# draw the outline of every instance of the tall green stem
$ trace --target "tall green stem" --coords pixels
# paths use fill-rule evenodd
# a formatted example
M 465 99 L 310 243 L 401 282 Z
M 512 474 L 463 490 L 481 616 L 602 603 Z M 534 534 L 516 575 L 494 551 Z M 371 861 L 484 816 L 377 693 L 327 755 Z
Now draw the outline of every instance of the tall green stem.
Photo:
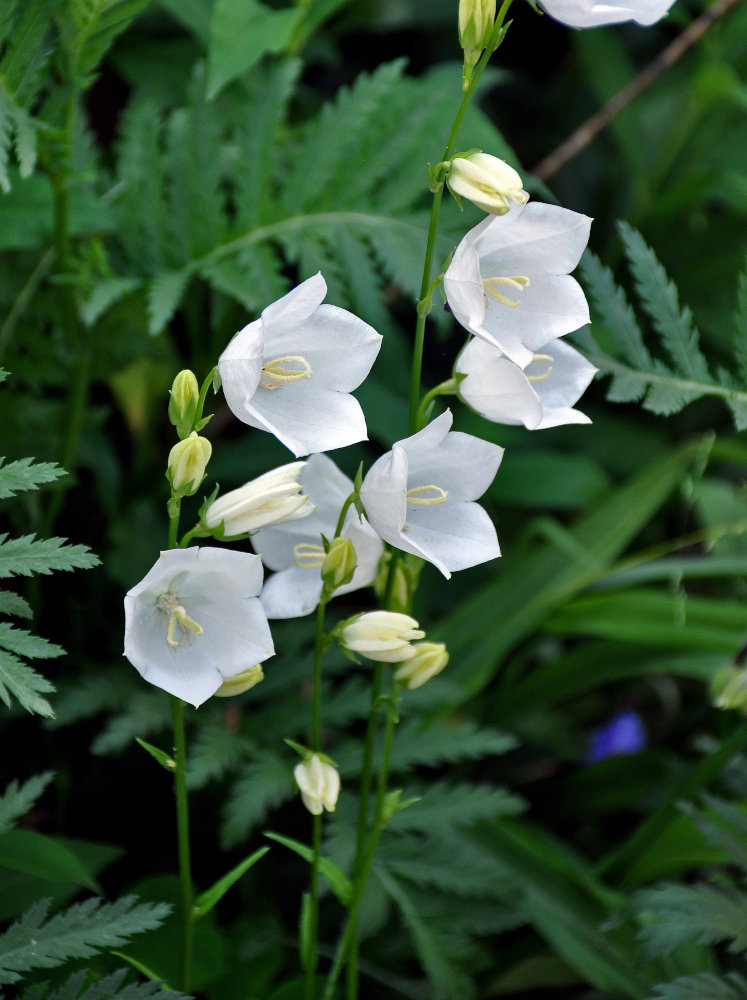
M 181 949 L 181 977 L 180 988 L 183 993 L 189 993 L 190 989 L 194 928 L 194 914 L 190 851 L 188 804 L 186 778 L 186 744 L 183 713 L 184 701 L 171 695 L 174 740 L 175 782 L 180 886 L 180 916 L 182 928 Z

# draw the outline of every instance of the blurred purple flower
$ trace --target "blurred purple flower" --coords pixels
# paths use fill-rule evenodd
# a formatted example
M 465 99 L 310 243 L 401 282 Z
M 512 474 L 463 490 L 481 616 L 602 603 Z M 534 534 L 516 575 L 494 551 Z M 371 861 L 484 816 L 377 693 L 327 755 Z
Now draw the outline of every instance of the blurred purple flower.
M 647 734 L 641 717 L 634 710 L 627 710 L 616 714 L 608 723 L 594 732 L 591 738 L 587 759 L 587 763 L 595 763 L 613 756 L 631 754 L 642 750 L 647 745 Z

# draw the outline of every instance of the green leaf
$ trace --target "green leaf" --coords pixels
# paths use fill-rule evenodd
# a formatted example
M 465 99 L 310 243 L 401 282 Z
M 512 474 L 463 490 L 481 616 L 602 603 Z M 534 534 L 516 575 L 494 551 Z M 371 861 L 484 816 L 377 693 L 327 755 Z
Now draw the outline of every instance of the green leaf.
M 319 871 L 327 880 L 332 890 L 343 906 L 349 906 L 352 898 L 353 890 L 353 884 L 341 869 L 328 858 L 320 857 L 319 862 Z M 313 851 L 307 846 L 293 839 L 270 832 L 265 832 L 265 836 L 293 851 L 309 863 L 313 862 Z
M 66 881 L 85 887 L 94 892 L 100 892 L 100 888 L 81 861 L 63 844 L 54 839 L 30 830 L 15 829 L 5 832 L 0 838 L 0 866 L 16 871 L 26 873 L 36 877 L 53 881 Z
M 655 989 L 655 1000 L 747 1000 L 747 979 L 735 972 L 731 972 L 722 977 L 706 972 L 695 975 L 680 977 L 670 982 L 657 985 Z
M 280 52 L 287 48 L 302 13 L 300 9 L 289 8 L 274 10 L 255 0 L 216 0 L 210 26 L 210 43 L 208 53 L 208 75 L 207 98 L 212 101 L 226 85 L 256 64 L 266 54 Z
M 14 495 L 19 492 L 35 490 L 42 484 L 53 482 L 66 475 L 65 471 L 54 463 L 34 463 L 34 458 L 25 458 L 3 465 L 4 458 L 0 458 L 0 499 L 5 499 Z
M 64 650 L 60 647 L 43 638 L 35 636 L 25 630 L 18 629 L 7 623 L 0 623 L 0 647 L 16 654 L 30 658 L 55 658 L 64 654 Z
M 669 953 L 679 944 L 694 941 L 707 945 L 726 941 L 730 952 L 742 952 L 747 950 L 747 894 L 740 890 L 701 883 L 690 886 L 664 883 L 648 889 L 639 890 L 634 897 L 636 908 L 648 916 L 641 932 L 647 954 L 653 956 Z
M 160 334 L 177 309 L 186 290 L 191 274 L 189 269 L 185 268 L 178 271 L 164 271 L 160 273 L 150 282 L 147 292 L 148 330 L 151 335 Z
M 40 968 L 54 968 L 70 958 L 89 958 L 101 950 L 121 946 L 134 935 L 158 927 L 171 909 L 165 904 L 136 904 L 136 898 L 129 895 L 111 904 L 92 899 L 76 904 L 47 920 L 49 902 L 44 900 L 37 903 L 0 936 L 0 983 L 14 983 L 21 979 L 21 973 Z
M 54 776 L 50 770 L 41 774 L 33 776 L 21 785 L 15 780 L 8 785 L 0 800 L 0 834 L 12 827 L 15 820 L 24 816 L 32 807 Z
M 180 1000 L 183 994 L 167 989 L 159 981 L 129 983 L 125 981 L 127 970 L 121 968 L 97 981 L 91 982 L 91 971 L 84 969 L 74 973 L 60 985 L 51 990 L 47 984 L 35 985 L 24 991 L 21 1000 Z M 139 971 L 145 973 L 142 967 L 119 952 L 114 951 L 111 953 L 128 961 Z
M 32 618 L 32 611 L 30 606 L 27 601 L 11 591 L 0 591 L 0 613 L 27 618 Z
M 168 771 L 173 773 L 176 767 L 176 763 L 172 756 L 156 747 L 146 742 L 139 738 L 136 738 L 136 742 L 144 749 L 163 767 Z
M 245 859 L 220 879 L 210 888 L 204 892 L 195 900 L 194 907 L 195 918 L 197 919 L 208 913 L 220 900 L 225 894 L 243 875 L 247 871 L 269 851 L 270 847 L 263 847 Z
M 0 698 L 9 707 L 12 694 L 26 710 L 33 714 L 37 714 L 50 718 L 54 716 L 51 706 L 40 694 L 52 693 L 56 689 L 48 680 L 26 665 L 11 653 L 0 650 Z
M 34 533 L 9 540 L 6 532 L 0 536 L 0 578 L 6 578 L 16 575 L 30 576 L 35 573 L 48 574 L 56 570 L 71 571 L 78 568 L 91 568 L 99 564 L 99 559 L 86 546 L 66 544 L 66 539 L 58 537 L 37 540 Z
M 75 34 L 72 42 L 79 74 L 84 77 L 91 73 L 98 65 L 116 37 L 128 28 L 133 19 L 148 6 L 150 0 L 76 0 L 72 5 L 72 18 L 75 22 Z
M 222 839 L 224 846 L 229 847 L 240 843 L 252 828 L 263 821 L 270 810 L 291 799 L 298 791 L 289 773 L 286 761 L 274 755 L 268 755 L 263 759 L 250 762 L 243 767 L 241 776 L 232 787 L 229 799 L 224 809 L 224 820 L 222 826 Z

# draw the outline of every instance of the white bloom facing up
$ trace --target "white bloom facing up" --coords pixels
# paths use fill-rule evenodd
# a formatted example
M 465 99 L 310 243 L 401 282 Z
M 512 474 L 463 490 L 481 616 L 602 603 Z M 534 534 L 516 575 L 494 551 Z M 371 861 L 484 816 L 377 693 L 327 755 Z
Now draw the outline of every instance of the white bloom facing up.
M 416 648 L 412 646 L 411 641 L 425 638 L 425 632 L 419 629 L 417 620 L 406 614 L 382 610 L 360 614 L 342 628 L 340 639 L 342 646 L 350 652 L 359 654 L 371 660 L 382 662 L 400 662 L 415 656 Z
M 277 571 L 265 583 L 261 596 L 261 601 L 269 618 L 287 618 L 303 616 L 312 612 L 318 604 L 322 590 L 321 568 L 325 557 L 321 535 L 331 539 L 343 504 L 353 489 L 353 483 L 327 455 L 315 454 L 310 457 L 300 475 L 301 486 L 314 506 L 313 512 L 301 521 L 275 525 L 258 531 L 252 538 L 253 545 L 268 568 Z M 335 594 L 344 594 L 369 585 L 374 581 L 384 545 L 372 527 L 351 508 L 348 512 L 343 526 L 342 537 L 352 540 L 357 556 L 357 567 L 351 581 L 335 590 Z
M 125 619 L 124 654 L 145 680 L 197 707 L 218 691 L 225 681 L 272 656 L 274 649 L 268 623 L 258 597 L 262 582 L 262 568 L 259 556 L 211 547 L 164 550 L 150 572 L 125 596 Z
M 302 461 L 288 464 L 271 471 L 237 489 L 220 496 L 208 506 L 203 516 L 204 524 L 213 530 L 223 524 L 225 537 L 233 537 L 250 533 L 271 524 L 302 519 L 310 515 L 314 509 L 307 496 L 303 494 L 300 479 L 306 463 Z
M 590 419 L 573 407 L 593 378 L 597 369 L 578 352 L 560 340 L 552 341 L 539 351 L 523 370 L 503 355 L 501 350 L 475 336 L 456 359 L 456 371 L 466 376 L 459 384 L 459 396 L 481 415 L 494 422 L 513 425 L 523 424 L 529 430 L 543 429 L 566 424 L 590 423 Z
M 348 311 L 335 306 L 321 304 L 328 288 L 321 274 L 316 274 L 265 309 L 260 318 L 243 328 L 232 340 L 219 359 L 218 366 L 226 401 L 236 417 L 251 426 L 269 431 L 297 456 L 343 447 L 367 438 L 364 415 L 358 402 L 349 393 L 366 378 L 378 354 L 382 338 L 373 328 Z
M 522 188 L 522 180 L 517 171 L 504 161 L 490 154 L 478 152 L 465 157 L 454 157 L 447 182 L 453 194 L 466 198 L 482 210 L 492 214 L 501 215 L 507 212 L 511 201 L 517 204 L 525 204 L 530 196 Z
M 542 4 L 548 14 L 556 20 L 571 27 L 586 28 L 630 21 L 646 26 L 653 24 L 664 16 L 673 4 L 674 0 L 602 0 L 542 0 Z
M 309 759 L 297 765 L 294 769 L 294 777 L 301 794 L 303 803 L 308 811 L 313 815 L 320 815 L 324 809 L 332 813 L 335 809 L 340 790 L 340 782 L 339 773 L 333 765 L 320 759 L 319 755 L 313 754 Z
M 521 368 L 529 364 L 537 350 L 550 340 L 571 332 L 589 322 L 588 305 L 582 289 L 569 272 L 575 268 L 588 241 L 591 221 L 588 217 L 556 206 L 531 202 L 526 205 L 512 205 L 504 215 L 488 217 L 471 230 L 459 244 L 444 277 L 444 286 L 449 306 L 457 320 L 472 333 L 499 348 Z
M 432 563 L 448 578 L 453 571 L 467 568 L 501 556 L 495 529 L 487 513 L 474 501 L 483 494 L 493 480 L 503 457 L 503 448 L 468 434 L 450 431 L 453 414 L 448 410 L 418 433 L 395 444 L 392 450 L 374 463 L 361 486 L 361 498 L 371 524 L 385 541 L 402 550 L 416 555 Z

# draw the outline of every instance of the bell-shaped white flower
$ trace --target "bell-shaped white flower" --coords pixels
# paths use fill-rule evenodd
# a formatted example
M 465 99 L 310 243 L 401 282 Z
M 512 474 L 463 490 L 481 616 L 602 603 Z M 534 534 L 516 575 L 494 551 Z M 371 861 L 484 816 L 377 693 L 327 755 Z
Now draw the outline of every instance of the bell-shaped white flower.
M 340 643 L 348 652 L 357 653 L 377 662 L 401 662 L 415 656 L 417 651 L 415 647 L 411 645 L 412 641 L 425 638 L 425 632 L 420 629 L 418 621 L 406 614 L 384 610 L 362 613 L 346 623 L 340 631 Z
M 588 306 L 582 288 L 568 273 L 575 268 L 588 241 L 591 221 L 588 217 L 556 206 L 531 202 L 525 205 L 512 205 L 505 214 L 489 217 L 472 229 L 459 244 L 444 277 L 444 286 L 449 306 L 458 321 L 471 332 L 499 348 L 521 368 L 530 363 L 536 351 L 550 340 L 573 331 L 590 321 Z
M 339 448 L 367 438 L 364 416 L 360 405 L 349 393 L 360 385 L 370 371 L 380 348 L 381 336 L 370 326 L 348 311 L 335 306 L 322 304 L 328 287 L 320 273 L 302 283 L 262 312 L 261 318 L 249 324 L 234 337 L 219 359 L 218 367 L 226 402 L 236 417 L 251 426 L 269 431 L 297 456 Z
M 472 408 L 492 422 L 513 425 L 523 425 L 532 431 L 567 424 L 591 423 L 590 419 L 573 407 L 593 378 L 597 369 L 577 351 L 559 339 L 552 341 L 539 351 L 523 370 L 503 355 L 502 350 L 474 336 L 457 358 L 455 370 L 465 376 L 459 383 L 459 395 Z
M 264 577 L 259 556 L 212 547 L 164 550 L 149 572 L 125 597 L 125 619 L 124 654 L 145 680 L 197 707 L 218 691 L 225 681 L 272 656 L 274 652 L 269 626 L 258 596 Z
M 234 537 L 250 533 L 268 525 L 305 518 L 313 512 L 314 506 L 303 492 L 299 477 L 306 463 L 301 461 L 287 464 L 271 471 L 219 497 L 208 506 L 203 515 L 204 524 L 211 530 L 223 525 L 224 537 Z
M 276 571 L 265 583 L 260 599 L 270 619 L 298 617 L 311 613 L 318 605 L 323 586 L 321 570 L 325 557 L 321 536 L 332 539 L 342 506 L 353 489 L 353 483 L 327 455 L 315 454 L 308 459 L 299 477 L 302 488 L 316 509 L 301 521 L 280 524 L 258 530 L 251 542 L 267 567 Z M 352 507 L 347 513 L 341 536 L 352 540 L 357 556 L 357 567 L 351 580 L 335 591 L 336 595 L 350 592 L 369 585 L 374 581 L 383 549 L 381 539 L 366 520 L 361 521 Z
M 522 180 L 517 171 L 504 161 L 490 154 L 478 152 L 467 156 L 454 158 L 447 179 L 447 184 L 454 194 L 466 198 L 482 210 L 493 214 L 502 215 L 508 211 L 511 201 L 521 205 L 528 201 L 529 196 L 522 186 Z
M 630 21 L 646 26 L 653 24 L 664 16 L 673 4 L 674 0 L 602 0 L 541 0 L 543 7 L 552 18 L 570 27 L 586 28 Z
M 418 433 L 395 444 L 392 450 L 374 463 L 361 486 L 361 497 L 370 523 L 384 540 L 398 548 L 430 561 L 448 578 L 453 571 L 467 568 L 500 556 L 500 551 L 494 526 L 486 512 L 474 501 L 483 494 L 493 480 L 503 456 L 503 448 L 468 434 L 450 431 L 453 414 L 448 410 Z
M 313 754 L 308 759 L 297 765 L 294 769 L 294 777 L 301 794 L 304 805 L 312 815 L 320 815 L 324 809 L 332 813 L 335 809 L 340 790 L 340 779 L 338 771 L 331 763 L 321 760 L 317 754 Z

